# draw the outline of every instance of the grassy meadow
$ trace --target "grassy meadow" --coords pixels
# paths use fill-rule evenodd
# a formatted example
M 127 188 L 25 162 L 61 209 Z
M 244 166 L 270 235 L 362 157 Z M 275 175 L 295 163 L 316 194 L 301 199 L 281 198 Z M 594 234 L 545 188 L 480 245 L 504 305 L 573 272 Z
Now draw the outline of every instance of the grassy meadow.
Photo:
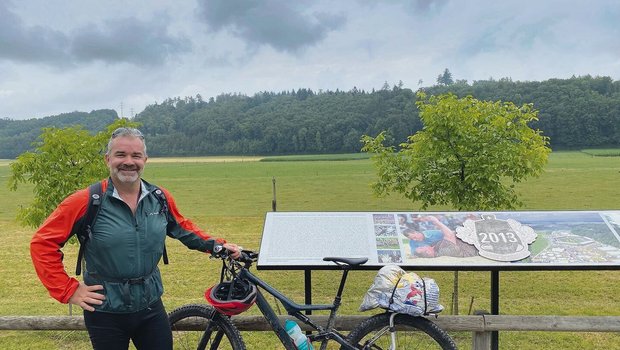
M 368 185 L 376 178 L 373 166 L 369 159 L 340 160 L 336 156 L 322 159 L 285 158 L 267 163 L 256 158 L 219 159 L 212 161 L 198 158 L 150 159 L 144 177 L 148 180 L 171 190 L 182 213 L 210 232 L 251 249 L 258 249 L 265 213 L 271 210 L 273 178 L 277 182 L 277 211 L 384 211 L 419 210 L 419 206 L 395 195 L 376 199 Z M 620 315 L 620 271 L 570 271 L 514 272 L 500 272 L 500 313 L 515 315 Z M 572 210 L 620 209 L 620 157 L 600 157 L 581 152 L 553 152 L 542 177 L 517 185 L 526 210 Z M 4 247 L 0 251 L 0 315 L 68 315 L 68 307 L 50 298 L 34 273 L 28 251 L 29 241 L 34 229 L 18 225 L 15 221 L 16 208 L 28 204 L 32 197 L 31 188 L 22 185 L 16 192 L 9 192 L 6 186 L 9 173 L 8 161 L 0 161 L 0 187 L 4 188 L 0 209 L 0 232 L 3 236 Z M 161 266 L 165 289 L 164 302 L 168 310 L 187 303 L 200 303 L 205 289 L 217 281 L 220 266 L 202 254 L 188 250 L 178 242 L 168 241 L 170 264 Z M 620 335 L 605 333 L 501 332 L 499 349 L 619 349 Z M 19 331 L 0 331 L 0 349 L 82 349 L 91 347 L 84 332 Z M 462 315 L 470 309 L 490 309 L 489 272 L 461 272 L 459 282 L 459 310 Z M 370 271 L 356 271 L 349 277 L 342 308 L 343 315 L 357 313 L 358 306 L 375 273 Z M 298 271 L 257 271 L 260 275 L 297 301 L 303 302 L 303 273 Z M 329 303 L 335 292 L 334 280 L 340 278 L 337 271 L 322 271 L 313 273 L 313 298 L 316 303 Z M 248 349 L 282 349 L 271 334 L 260 332 L 244 332 Z M 422 275 L 434 277 L 442 288 L 442 303 L 449 308 L 452 291 L 453 272 L 418 272 Z M 67 245 L 64 249 L 67 270 L 72 271 L 76 265 L 77 245 Z M 471 349 L 471 339 L 468 333 L 454 333 L 461 349 Z M 451 210 L 445 207 L 436 207 L 431 210 Z M 248 312 L 258 314 L 256 307 Z

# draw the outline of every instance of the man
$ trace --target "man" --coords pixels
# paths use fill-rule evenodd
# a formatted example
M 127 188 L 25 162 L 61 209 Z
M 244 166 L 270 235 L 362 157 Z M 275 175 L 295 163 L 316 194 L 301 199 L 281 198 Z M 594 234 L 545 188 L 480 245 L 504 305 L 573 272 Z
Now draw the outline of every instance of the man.
M 157 265 L 162 256 L 166 233 L 178 239 L 189 248 L 205 252 L 212 251 L 216 242 L 221 243 L 236 258 L 240 253 L 239 247 L 220 239 L 214 239 L 180 214 L 170 193 L 162 188 L 168 204 L 168 212 L 162 209 L 162 204 L 154 192 L 158 189 L 140 178 L 147 160 L 146 146 L 143 135 L 139 130 L 131 128 L 119 128 L 113 132 L 108 144 L 105 159 L 111 176 L 102 182 L 103 194 L 98 215 L 92 227 L 92 234 L 85 247 L 84 254 L 85 264 L 84 283 L 68 276 L 64 268 L 60 249 L 75 231 L 75 223 L 85 215 L 89 198 L 89 189 L 84 189 L 76 192 L 65 199 L 37 230 L 31 242 L 31 255 L 37 273 L 50 295 L 61 302 L 79 305 L 84 311 L 84 319 L 94 349 L 128 349 L 130 339 L 138 349 L 172 349 L 172 337 L 166 312 L 161 301 L 163 290 L 161 277 Z

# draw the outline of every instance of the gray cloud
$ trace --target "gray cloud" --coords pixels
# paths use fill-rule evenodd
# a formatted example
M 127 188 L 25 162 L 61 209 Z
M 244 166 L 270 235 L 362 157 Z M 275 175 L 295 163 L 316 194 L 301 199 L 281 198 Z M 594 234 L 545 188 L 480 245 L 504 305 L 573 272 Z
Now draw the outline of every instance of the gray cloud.
M 269 45 L 280 51 L 294 52 L 307 46 L 313 45 L 324 39 L 330 32 L 343 26 L 346 20 L 344 15 L 323 12 L 308 14 L 303 11 L 303 3 L 284 0 L 255 1 L 235 0 L 201 0 L 199 4 L 198 12 L 212 30 L 217 31 L 228 29 L 234 35 L 244 40 L 249 44 L 262 45 Z
M 491 77 L 533 81 L 591 74 L 620 78 L 620 3 L 616 0 L 561 0 L 529 1 L 525 7 L 520 0 L 395 0 L 387 1 L 365 0 L 183 0 L 176 2 L 165 0 L 85 0 L 79 1 L 19 0 L 0 0 L 0 117 L 21 118 L 40 117 L 69 111 L 119 107 L 122 101 L 126 115 L 131 109 L 139 113 L 146 105 L 175 96 L 193 96 L 199 92 L 205 98 L 231 92 L 250 94 L 260 91 L 283 91 L 305 87 L 317 90 L 379 89 L 386 80 L 390 85 L 401 80 L 410 88 L 431 84 L 448 67 L 454 78 L 474 81 Z
M 108 63 L 129 63 L 139 65 L 156 65 L 161 64 L 170 56 L 191 50 L 191 43 L 187 38 L 170 36 L 167 29 L 169 20 L 165 16 L 149 21 L 143 21 L 133 18 L 108 20 L 99 25 L 93 23 L 83 27 L 72 30 L 66 33 L 42 26 L 27 26 L 9 7 L 11 3 L 2 1 L 0 7 L 0 59 L 22 62 L 40 63 L 61 67 L 85 62 L 100 61 Z
M 15 15 L 9 8 L 11 4 L 4 1 L 0 3 L 0 35 L 0 59 L 4 59 L 25 62 L 52 62 L 57 63 L 66 59 L 68 55 L 65 49 L 68 45 L 69 39 L 61 32 L 52 30 L 37 26 L 30 27 L 26 27 L 20 18 Z
M 540 21 L 538 23 L 526 24 L 515 23 L 509 18 L 500 17 L 495 19 L 493 23 L 489 23 L 487 27 L 482 31 L 476 34 L 470 33 L 469 40 L 461 42 L 458 46 L 459 50 L 456 52 L 463 57 L 472 57 L 479 54 L 487 52 L 518 51 L 526 51 L 533 50 L 537 42 L 545 42 L 547 46 L 555 45 L 553 43 L 557 41 L 550 32 L 549 27 L 554 20 Z
M 189 51 L 191 47 L 191 43 L 187 38 L 170 36 L 167 32 L 167 23 L 153 20 L 149 22 L 144 22 L 131 18 L 105 21 L 103 25 L 84 27 L 73 32 L 74 36 L 72 42 L 71 53 L 78 61 L 94 61 L 99 60 L 110 63 L 119 62 L 126 62 L 136 64 L 162 64 L 166 59 L 179 53 Z

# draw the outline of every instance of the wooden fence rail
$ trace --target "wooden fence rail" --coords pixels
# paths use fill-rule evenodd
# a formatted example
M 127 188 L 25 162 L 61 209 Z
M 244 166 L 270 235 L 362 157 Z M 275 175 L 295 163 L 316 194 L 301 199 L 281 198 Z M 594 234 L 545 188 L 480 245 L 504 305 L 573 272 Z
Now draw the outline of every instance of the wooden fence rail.
M 620 332 L 620 316 L 527 316 L 505 315 L 479 315 L 463 316 L 442 315 L 428 317 L 443 329 L 449 331 L 466 331 L 474 333 L 473 342 L 473 349 L 490 349 L 490 332 L 497 331 L 542 331 L 565 332 Z M 82 316 L 0 316 L 0 330 L 85 330 Z M 240 331 L 267 331 L 271 330 L 263 316 L 246 316 L 242 315 L 231 318 Z M 337 318 L 336 328 L 347 331 L 369 316 L 357 315 L 355 316 L 341 316 Z M 328 316 L 318 315 L 311 315 L 311 319 L 319 324 L 325 324 Z M 190 330 L 200 330 L 200 323 L 185 323 L 183 328 Z M 310 330 L 306 325 L 300 324 L 304 330 Z M 285 316 L 280 316 L 282 322 L 289 317 Z

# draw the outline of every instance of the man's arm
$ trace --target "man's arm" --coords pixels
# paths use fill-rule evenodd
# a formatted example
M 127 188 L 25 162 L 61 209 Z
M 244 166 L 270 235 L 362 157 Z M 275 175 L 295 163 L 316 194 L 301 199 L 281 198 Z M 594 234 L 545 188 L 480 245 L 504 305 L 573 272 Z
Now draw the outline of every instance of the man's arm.
M 173 227 L 169 227 L 169 234 L 180 241 L 189 248 L 205 252 L 212 252 L 213 248 L 215 244 L 220 244 L 224 246 L 224 248 L 232 252 L 233 258 L 237 258 L 240 254 L 240 248 L 235 244 L 226 242 L 225 239 L 213 237 L 201 229 L 190 220 L 184 217 L 179 211 L 173 197 L 170 192 L 163 188 L 159 188 L 163 191 L 168 203 L 168 207 L 171 216 L 174 221 Z
M 38 229 L 31 240 L 30 249 L 31 256 L 37 275 L 52 297 L 63 303 L 67 303 L 78 287 L 79 283 L 77 279 L 69 277 L 62 262 L 63 256 L 61 249 L 70 236 L 73 225 L 85 212 L 88 201 L 88 189 L 77 192 L 66 198 L 52 213 Z
M 456 244 L 457 239 L 454 231 L 447 226 L 442 222 L 435 216 L 427 216 L 426 219 L 428 221 L 433 222 L 433 224 L 441 230 L 443 235 L 443 239 L 451 242 Z

